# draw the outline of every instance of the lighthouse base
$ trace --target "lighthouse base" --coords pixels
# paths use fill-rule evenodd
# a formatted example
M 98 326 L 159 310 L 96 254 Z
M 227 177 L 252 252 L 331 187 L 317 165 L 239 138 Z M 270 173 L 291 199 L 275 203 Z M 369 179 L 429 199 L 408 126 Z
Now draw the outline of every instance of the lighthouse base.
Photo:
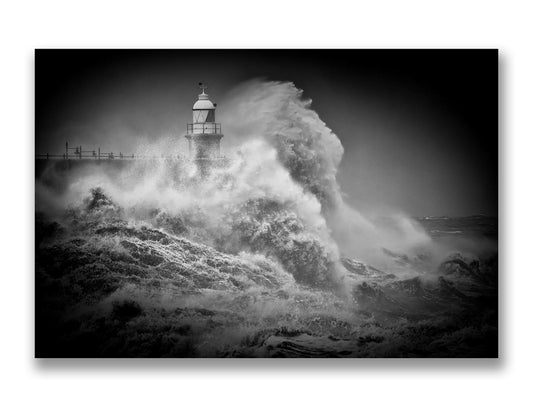
M 220 158 L 220 141 L 223 136 L 222 134 L 189 134 L 185 136 L 188 140 L 189 152 L 189 157 L 196 160 L 215 159 Z

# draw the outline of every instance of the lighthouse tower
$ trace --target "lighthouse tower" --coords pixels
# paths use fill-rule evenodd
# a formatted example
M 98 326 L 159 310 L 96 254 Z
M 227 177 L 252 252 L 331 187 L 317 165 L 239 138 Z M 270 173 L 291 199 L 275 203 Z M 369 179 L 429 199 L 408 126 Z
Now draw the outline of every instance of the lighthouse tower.
M 189 153 L 190 158 L 197 160 L 210 160 L 220 158 L 220 141 L 223 136 L 221 129 L 221 124 L 215 122 L 215 111 L 216 105 L 211 102 L 206 91 L 207 87 L 200 83 L 200 87 L 202 91 L 193 107 L 193 123 L 187 124 L 187 134 L 184 136 L 188 139 Z

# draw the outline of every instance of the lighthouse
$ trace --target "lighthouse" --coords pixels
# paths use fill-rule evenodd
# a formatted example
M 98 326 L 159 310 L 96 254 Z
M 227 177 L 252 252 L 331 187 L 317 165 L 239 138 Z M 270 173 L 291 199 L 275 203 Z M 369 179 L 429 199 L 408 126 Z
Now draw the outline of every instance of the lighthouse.
M 220 158 L 220 141 L 223 136 L 220 123 L 216 123 L 215 118 L 215 113 L 216 105 L 209 100 L 209 96 L 206 92 L 207 87 L 201 83 L 199 85 L 202 92 L 198 95 L 198 99 L 193 106 L 193 122 L 187 125 L 187 133 L 185 136 L 188 141 L 189 155 L 191 159 L 198 160 L 211 160 Z

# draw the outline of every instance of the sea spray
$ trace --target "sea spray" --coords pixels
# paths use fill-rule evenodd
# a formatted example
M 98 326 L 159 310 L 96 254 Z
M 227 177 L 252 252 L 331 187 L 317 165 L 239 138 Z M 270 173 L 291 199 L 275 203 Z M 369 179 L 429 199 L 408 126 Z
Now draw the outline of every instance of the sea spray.
M 387 215 L 388 223 L 376 223 L 348 204 L 344 199 L 336 177 L 344 150 L 339 139 L 311 107 L 311 100 L 303 98 L 303 92 L 290 82 L 280 82 L 253 80 L 238 86 L 223 103 L 229 107 L 225 110 L 223 119 L 229 124 L 225 128 L 234 135 L 233 143 L 241 143 L 251 138 L 258 138 L 275 148 L 278 154 L 277 158 L 289 172 L 293 180 L 317 198 L 321 205 L 322 216 L 331 232 L 330 239 L 336 241 L 343 253 L 383 267 L 393 266 L 391 259 L 381 251 L 385 248 L 395 251 L 406 252 L 413 256 L 418 251 L 426 252 L 432 250 L 433 243 L 423 229 L 412 219 L 398 212 Z

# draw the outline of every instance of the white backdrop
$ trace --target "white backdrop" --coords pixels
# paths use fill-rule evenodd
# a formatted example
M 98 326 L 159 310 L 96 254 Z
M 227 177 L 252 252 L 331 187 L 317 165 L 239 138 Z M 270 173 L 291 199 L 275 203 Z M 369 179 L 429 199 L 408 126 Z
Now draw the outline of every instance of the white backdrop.
M 208 1 L 99 1 L 82 2 L 76 1 L 3 1 L 0 6 L 0 127 L 2 131 L 1 258 L 0 404 L 48 406 L 235 405 L 258 406 L 287 405 L 427 405 L 436 406 L 465 405 L 532 405 L 530 365 L 532 361 L 532 275 L 530 260 L 533 205 L 531 183 L 533 64 L 531 17 L 533 8 L 528 1 L 348 1 Z M 382 360 L 212 361 L 207 360 L 127 361 L 42 361 L 33 359 L 33 277 L 34 177 L 33 172 L 34 106 L 34 47 L 158 47 L 380 47 L 414 47 L 418 48 L 481 47 L 500 48 L 500 360 Z

